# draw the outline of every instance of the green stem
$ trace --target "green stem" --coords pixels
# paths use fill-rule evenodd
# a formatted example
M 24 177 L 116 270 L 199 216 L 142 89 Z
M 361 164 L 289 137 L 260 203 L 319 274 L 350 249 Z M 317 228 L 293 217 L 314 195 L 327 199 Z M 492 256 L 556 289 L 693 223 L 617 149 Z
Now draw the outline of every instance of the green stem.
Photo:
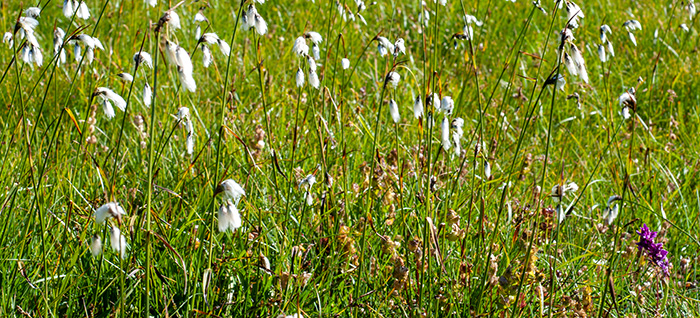
M 227 95 L 228 89 L 228 82 L 231 64 L 231 59 L 234 54 L 232 53 L 228 56 L 224 84 L 222 89 L 221 104 L 221 108 L 219 121 L 219 132 L 216 143 L 216 157 L 214 173 L 214 181 L 212 184 L 212 193 L 215 193 L 215 190 L 219 182 L 219 165 L 221 157 L 221 150 L 222 146 L 221 141 L 224 134 Z M 216 217 L 216 210 L 214 198 L 212 199 L 210 208 L 208 209 L 213 211 L 210 221 L 210 231 L 212 231 L 210 240 L 208 257 L 207 270 L 211 269 L 213 253 L 214 236 Z M 241 0 L 233 30 L 230 42 L 230 46 L 233 47 L 238 28 L 240 17 L 243 11 L 245 0 Z
M 145 294 L 145 307 L 142 315 L 147 318 L 150 316 L 150 301 L 152 260 L 151 239 L 152 234 L 151 229 L 151 215 L 153 210 L 153 180 L 155 151 L 156 145 L 154 140 L 156 120 L 156 114 L 158 91 L 157 81 L 158 77 L 158 68 L 159 44 L 155 48 L 153 71 L 153 95 L 151 107 L 151 119 L 149 127 L 149 149 L 148 178 L 147 201 L 145 212 L 146 214 L 146 241 Z M 160 32 L 156 31 L 154 36 L 158 42 L 160 38 Z

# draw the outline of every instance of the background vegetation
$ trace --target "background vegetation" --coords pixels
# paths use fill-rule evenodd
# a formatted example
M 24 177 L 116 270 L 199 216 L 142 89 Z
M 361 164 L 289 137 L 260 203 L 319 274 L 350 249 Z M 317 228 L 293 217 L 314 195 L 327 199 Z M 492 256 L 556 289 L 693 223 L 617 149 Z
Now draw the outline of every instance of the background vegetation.
M 251 1 L 192 1 L 150 4 L 140 0 L 85 1 L 91 15 L 86 19 L 64 15 L 61 1 L 5 1 L 1 1 L 2 29 L 14 34 L 14 46 L 1 46 L 0 227 L 0 316 L 95 316 L 217 317 L 297 315 L 305 317 L 354 316 L 596 316 L 601 317 L 700 316 L 697 283 L 699 213 L 698 172 L 698 40 L 694 12 L 686 1 L 591 1 L 579 4 L 583 15 L 572 41 L 582 51 L 590 82 L 567 73 L 556 51 L 570 16 L 552 2 L 486 0 L 434 2 L 378 0 L 361 7 L 354 0 L 270 1 L 254 5 L 269 29 L 263 34 L 242 28 Z M 215 191 L 219 182 L 231 178 L 247 192 L 238 204 L 243 226 L 233 231 L 219 232 L 217 212 L 224 201 Z M 29 45 L 14 27 L 29 6 L 42 8 L 35 34 L 44 57 L 42 65 L 22 62 L 23 46 Z M 311 30 L 320 33 L 319 88 L 310 86 L 308 61 L 293 52 L 294 40 Z M 636 247 L 642 223 L 658 233 L 671 265 L 668 276 Z M 177 67 L 167 61 L 163 45 L 168 38 L 191 54 L 196 91 L 182 89 Z M 229 58 L 212 45 L 213 64 L 205 69 L 196 34 L 197 24 L 204 32 L 215 32 L 232 47 Z M 74 56 L 71 35 L 94 35 L 103 45 L 92 62 Z M 442 147 L 441 122 L 463 118 L 462 152 Z M 97 87 L 109 87 L 128 102 L 111 120 L 104 115 Z M 127 215 L 96 224 L 95 209 L 112 200 L 120 203 Z M 405 40 L 406 54 L 380 56 L 376 36 Z M 597 54 L 602 24 L 613 29 L 607 36 L 616 53 L 603 63 Z M 65 30 L 66 63 L 56 63 L 52 42 L 55 26 Z M 636 89 L 636 109 L 626 121 L 618 98 L 631 87 Z M 119 228 L 128 245 L 124 259 L 111 248 L 111 228 Z M 188 155 L 186 122 L 177 117 L 180 107 L 189 107 L 195 150 Z M 454 98 L 454 110 L 450 116 L 436 109 L 433 95 Z M 141 48 L 152 55 L 154 67 L 135 66 L 132 58 Z M 182 20 L 180 29 L 158 20 L 172 6 Z M 617 194 L 619 216 L 606 223 L 607 198 Z M 641 23 L 634 46 L 623 23 L 633 18 Z M 473 39 L 464 39 L 465 14 L 474 15 Z M 568 81 L 561 91 L 545 83 L 557 73 Z M 147 81 L 155 94 L 150 108 L 143 103 L 143 87 Z M 104 245 L 100 255 L 92 256 L 89 243 L 96 234 Z M 395 100 L 401 117 L 396 124 L 389 113 L 389 100 Z M 414 118 L 414 101 L 420 95 L 425 114 Z M 397 87 L 384 81 L 391 70 L 401 75 Z M 567 188 L 559 204 L 550 189 Z M 305 84 L 297 88 L 295 77 L 301 67 Z M 116 74 L 132 73 L 134 82 L 123 82 Z M 199 9 L 209 21 L 193 21 Z M 299 182 L 314 174 L 316 185 Z M 341 59 L 348 58 L 351 67 L 343 69 Z

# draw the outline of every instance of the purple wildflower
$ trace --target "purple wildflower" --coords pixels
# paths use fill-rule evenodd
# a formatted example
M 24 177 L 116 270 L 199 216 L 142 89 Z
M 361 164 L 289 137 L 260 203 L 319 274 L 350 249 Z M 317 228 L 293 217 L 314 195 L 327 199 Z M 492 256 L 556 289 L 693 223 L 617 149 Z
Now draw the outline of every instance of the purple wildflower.
M 655 237 L 658 235 L 658 232 L 651 231 L 646 224 L 643 224 L 643 225 L 638 232 L 636 233 L 640 235 L 640 240 L 637 244 L 640 251 L 643 249 L 650 249 L 654 242 Z
M 663 243 L 655 243 L 654 240 L 657 236 L 659 232 L 651 231 L 645 223 L 643 225 L 638 232 L 636 233 L 640 235 L 640 241 L 636 243 L 640 251 L 645 250 L 647 255 L 649 256 L 652 262 L 660 268 L 667 277 L 669 274 L 669 263 L 667 259 L 668 251 L 663 249 Z

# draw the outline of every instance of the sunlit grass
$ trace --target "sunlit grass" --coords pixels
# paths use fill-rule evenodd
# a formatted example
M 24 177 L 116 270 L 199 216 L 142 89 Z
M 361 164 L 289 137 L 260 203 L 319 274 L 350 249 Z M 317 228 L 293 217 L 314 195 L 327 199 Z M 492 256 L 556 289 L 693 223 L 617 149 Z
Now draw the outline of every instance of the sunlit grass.
M 0 316 L 174 316 L 178 317 L 375 316 L 566 316 L 631 317 L 700 315 L 697 284 L 699 203 L 698 180 L 697 46 L 694 7 L 685 2 L 608 2 L 567 4 L 494 1 L 401 2 L 307 1 L 149 3 L 140 1 L 85 2 L 91 16 L 65 9 L 66 3 L 48 1 L 25 13 L 30 4 L 5 1 L 0 8 L 7 40 L 0 48 L 1 158 Z M 668 252 L 665 260 L 642 241 L 637 233 L 645 223 Z M 558 53 L 565 25 L 572 25 L 571 35 Z M 39 11 L 38 26 L 26 17 Z M 600 38 L 602 24 L 612 29 Z M 134 54 L 146 54 L 136 66 Z M 54 42 L 56 27 L 64 31 Z M 599 44 L 607 57 L 601 62 Z

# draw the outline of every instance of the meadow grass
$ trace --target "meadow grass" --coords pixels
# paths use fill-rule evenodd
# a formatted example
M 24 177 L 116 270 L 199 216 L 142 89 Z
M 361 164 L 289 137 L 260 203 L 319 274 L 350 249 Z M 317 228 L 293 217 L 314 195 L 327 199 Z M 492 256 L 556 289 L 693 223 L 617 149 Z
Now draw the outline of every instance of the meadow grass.
M 397 316 L 600 317 L 700 316 L 697 272 L 699 252 L 698 131 L 698 36 L 694 3 L 683 1 L 593 1 L 585 3 L 476 0 L 359 2 L 355 0 L 279 1 L 85 1 L 90 16 L 64 6 L 79 7 L 80 1 L 4 2 L 0 6 L 7 43 L 0 45 L 1 159 L 0 168 L 0 317 L 205 317 L 393 317 Z M 29 18 L 32 5 L 41 8 L 36 27 Z M 152 61 L 135 64 L 137 52 L 149 53 Z M 204 42 L 197 36 L 214 32 L 219 36 Z M 121 80 L 119 73 L 130 73 L 134 81 Z M 640 230 L 645 223 L 657 237 Z M 65 49 L 65 62 L 54 50 Z M 611 28 L 601 39 L 601 25 Z M 66 32 L 55 40 L 56 27 Z M 599 57 L 599 44 L 607 57 Z

